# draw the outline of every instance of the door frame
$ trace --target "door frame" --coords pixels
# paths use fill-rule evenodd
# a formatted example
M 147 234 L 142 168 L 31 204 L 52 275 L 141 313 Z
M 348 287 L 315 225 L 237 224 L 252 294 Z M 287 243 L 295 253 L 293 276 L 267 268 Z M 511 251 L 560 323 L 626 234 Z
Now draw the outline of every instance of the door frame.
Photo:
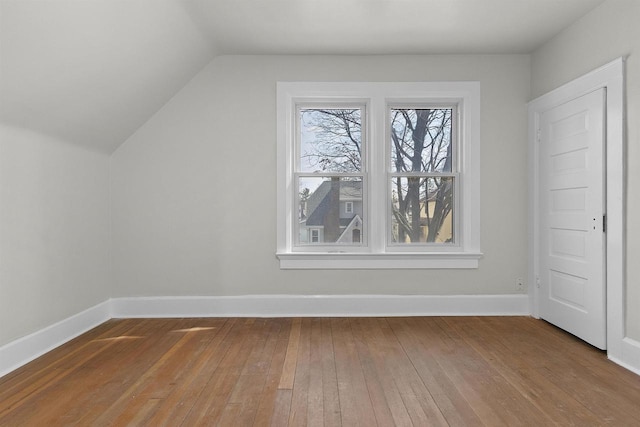
M 623 359 L 623 341 L 625 336 L 626 308 L 625 291 L 626 287 L 625 224 L 625 195 L 626 157 L 624 117 L 624 58 L 619 58 L 552 91 L 533 100 L 528 104 L 529 142 L 529 264 L 528 274 L 530 309 L 532 316 L 539 319 L 539 240 L 540 230 L 537 209 L 539 205 L 539 166 L 538 133 L 540 116 L 543 112 L 599 89 L 606 88 L 605 115 L 606 138 L 605 145 L 606 160 L 605 165 L 605 175 L 606 213 L 607 217 L 606 234 L 606 310 L 607 354 L 610 359 L 619 360 Z

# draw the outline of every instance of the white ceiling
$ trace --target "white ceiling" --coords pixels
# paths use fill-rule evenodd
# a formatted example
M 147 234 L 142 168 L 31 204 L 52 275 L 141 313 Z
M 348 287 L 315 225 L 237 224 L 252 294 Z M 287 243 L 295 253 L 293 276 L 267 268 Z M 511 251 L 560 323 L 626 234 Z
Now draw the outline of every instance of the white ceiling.
M 598 5 L 604 0 L 0 0 L 0 122 L 42 132 L 107 152 L 112 152 L 165 103 L 217 54 L 363 54 L 528 53 Z
M 222 1 L 200 0 L 191 1 L 185 0 L 184 4 L 194 20 L 222 53 L 293 54 L 375 54 L 528 53 L 596 6 L 603 0 L 238 0 Z

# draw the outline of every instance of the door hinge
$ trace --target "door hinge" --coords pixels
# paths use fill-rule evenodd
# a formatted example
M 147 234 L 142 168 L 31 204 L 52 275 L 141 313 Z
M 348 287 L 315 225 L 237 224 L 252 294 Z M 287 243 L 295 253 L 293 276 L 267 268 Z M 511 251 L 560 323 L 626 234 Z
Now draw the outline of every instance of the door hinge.
M 535 283 L 537 288 L 540 288 L 540 284 L 541 285 L 539 276 L 536 276 L 536 278 Z
M 539 144 L 541 141 L 541 130 L 539 127 L 536 131 L 536 139 Z
M 602 225 L 603 233 L 606 233 L 607 221 L 606 214 L 603 214 L 602 221 Z

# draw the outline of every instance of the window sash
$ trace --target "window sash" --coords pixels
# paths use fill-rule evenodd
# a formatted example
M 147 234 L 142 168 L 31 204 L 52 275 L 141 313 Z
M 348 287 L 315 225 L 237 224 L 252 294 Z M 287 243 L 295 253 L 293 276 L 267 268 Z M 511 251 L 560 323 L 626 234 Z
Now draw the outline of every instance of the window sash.
M 368 145 L 368 105 L 358 100 L 352 100 L 332 101 L 328 100 L 322 101 L 306 101 L 302 100 L 297 102 L 294 109 L 295 113 L 294 122 L 295 146 L 293 147 L 294 163 L 294 172 L 318 175 L 329 174 L 329 175 L 344 174 L 350 174 L 347 172 L 316 172 L 302 171 L 300 164 L 302 153 L 302 135 L 301 112 L 304 110 L 336 110 L 359 109 L 361 121 L 360 126 L 361 139 L 360 156 L 361 161 L 360 170 L 352 173 L 361 174 L 365 174 L 367 169 Z
M 360 180 L 362 188 L 362 214 L 361 219 L 363 223 L 359 242 L 355 243 L 323 242 L 316 243 L 312 242 L 305 243 L 300 241 L 301 231 L 301 222 L 297 216 L 292 222 L 292 251 L 358 251 L 367 250 L 369 230 L 368 226 L 369 218 L 369 212 L 367 176 L 369 145 L 368 132 L 368 119 L 369 112 L 368 105 L 360 99 L 337 100 L 325 99 L 320 98 L 316 100 L 299 100 L 295 102 L 294 119 L 295 146 L 293 147 L 294 165 L 292 192 L 293 206 L 300 206 L 301 202 L 299 190 L 301 179 L 308 178 L 331 178 L 336 177 L 341 180 L 345 178 L 356 178 Z M 302 171 L 301 163 L 302 159 L 302 132 L 301 113 L 305 110 L 349 110 L 354 109 L 360 110 L 360 170 L 353 172 L 330 171 L 326 172 L 314 171 L 315 172 Z M 339 204 L 338 213 L 342 213 Z
M 452 153 L 452 158 L 451 171 L 447 171 L 439 172 L 435 171 L 427 172 L 416 172 L 419 173 L 428 173 L 439 174 L 456 173 L 461 170 L 461 166 L 459 156 L 459 145 L 458 140 L 460 132 L 459 126 L 460 108 L 460 102 L 442 104 L 430 102 L 418 103 L 408 103 L 395 101 L 391 102 L 386 102 L 385 131 L 385 155 L 386 169 L 391 173 L 417 173 L 409 171 L 395 172 L 393 171 L 391 151 L 391 110 L 410 110 L 441 109 L 452 110 L 451 117 L 450 141 Z
M 459 146 L 461 101 L 448 103 L 442 103 L 427 101 L 413 101 L 399 100 L 391 101 L 387 100 L 385 107 L 385 122 L 384 141 L 386 172 L 386 176 L 385 239 L 385 250 L 391 252 L 395 251 L 402 252 L 407 252 L 419 250 L 442 251 L 459 251 L 461 247 L 461 225 L 459 220 L 462 209 L 460 195 L 461 171 L 460 151 Z M 408 177 L 425 178 L 453 178 L 453 205 L 451 210 L 452 220 L 451 224 L 453 241 L 448 243 L 440 242 L 404 242 L 394 241 L 393 232 L 394 219 L 393 206 L 393 178 L 410 178 Z M 450 110 L 450 125 L 446 127 L 449 132 L 449 145 L 451 152 L 451 160 L 450 171 L 397 171 L 393 162 L 393 156 L 395 148 L 391 133 L 393 112 L 399 110 Z

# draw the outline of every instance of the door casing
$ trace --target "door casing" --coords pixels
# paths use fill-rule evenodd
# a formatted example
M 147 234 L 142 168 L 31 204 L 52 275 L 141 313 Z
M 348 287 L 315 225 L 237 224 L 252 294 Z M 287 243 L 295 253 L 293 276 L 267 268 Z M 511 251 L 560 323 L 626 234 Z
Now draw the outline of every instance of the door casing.
M 607 236 L 606 240 L 607 332 L 607 352 L 610 359 L 623 360 L 623 340 L 625 336 L 626 307 L 625 290 L 625 238 L 624 234 L 625 214 L 625 181 L 624 108 L 624 58 L 619 58 L 534 100 L 529 103 L 529 269 L 528 278 L 529 286 L 530 308 L 533 317 L 539 318 L 538 298 L 539 256 L 539 237 L 540 230 L 537 209 L 539 205 L 539 172 L 538 133 L 540 116 L 543 112 L 601 88 L 605 88 L 607 92 L 605 107 L 606 144 L 606 188 Z

